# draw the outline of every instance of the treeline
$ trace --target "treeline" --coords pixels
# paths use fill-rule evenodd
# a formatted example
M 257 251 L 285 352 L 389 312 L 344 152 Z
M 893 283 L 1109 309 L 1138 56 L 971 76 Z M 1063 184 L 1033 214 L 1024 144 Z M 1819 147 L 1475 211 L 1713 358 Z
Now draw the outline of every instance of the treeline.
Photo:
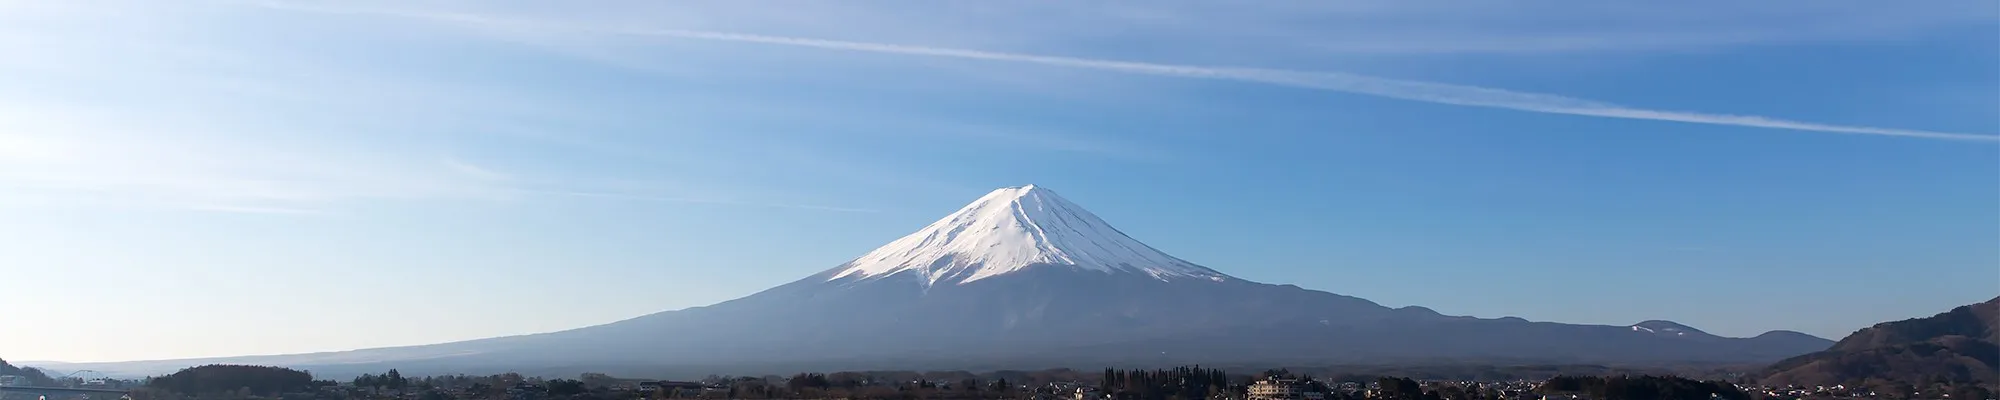
M 352 380 L 352 384 L 358 388 L 368 388 L 373 393 L 379 393 L 384 389 L 395 391 L 402 391 L 410 385 L 410 379 L 403 376 L 398 369 L 391 369 L 382 375 L 368 374 L 362 374 Z
M 719 386 L 718 391 L 704 391 L 696 396 L 703 398 L 758 399 L 826 398 L 876 399 L 977 399 L 1008 398 L 1032 392 L 1005 378 L 984 380 L 973 374 L 959 372 L 924 374 L 910 374 L 896 373 L 879 375 L 865 372 L 839 372 L 831 374 L 817 373 L 802 373 L 778 380 L 767 377 L 712 378 L 703 380 L 708 385 Z M 669 393 L 668 398 L 679 393 Z
M 1547 380 L 1537 390 L 1545 394 L 1580 394 L 1592 398 L 1616 400 L 1704 400 L 1713 398 L 1736 399 L 1750 399 L 1749 395 L 1730 383 L 1717 381 L 1697 381 L 1673 376 L 1617 376 L 1609 377 L 1587 376 L 1561 376 Z

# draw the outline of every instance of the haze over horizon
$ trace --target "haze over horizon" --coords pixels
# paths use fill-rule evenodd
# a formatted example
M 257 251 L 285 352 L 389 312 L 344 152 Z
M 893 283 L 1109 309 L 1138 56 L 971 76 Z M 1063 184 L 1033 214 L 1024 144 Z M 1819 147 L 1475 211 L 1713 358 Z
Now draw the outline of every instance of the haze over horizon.
M 431 343 L 562 330 L 732 299 L 828 269 L 919 228 L 997 187 L 1032 184 L 1054 189 L 1148 246 L 1236 277 L 1463 315 L 1617 326 L 1661 318 L 1734 338 L 1788 329 L 1833 339 L 1880 321 L 1919 317 L 1994 297 L 2000 257 L 2000 53 L 2000 4 L 1968 0 L 1901 7 L 1863 1 L 1491 8 L 1439 2 L 1376 1 L 1250 9 L 1174 1 L 1154 4 L 912 3 L 884 8 L 806 1 L 778 11 L 747 4 L 612 2 L 565 8 L 531 2 L 0 1 L 0 50 L 0 111 L 0 264 L 12 308 L 0 322 L 0 359 L 88 362 L 298 353 Z

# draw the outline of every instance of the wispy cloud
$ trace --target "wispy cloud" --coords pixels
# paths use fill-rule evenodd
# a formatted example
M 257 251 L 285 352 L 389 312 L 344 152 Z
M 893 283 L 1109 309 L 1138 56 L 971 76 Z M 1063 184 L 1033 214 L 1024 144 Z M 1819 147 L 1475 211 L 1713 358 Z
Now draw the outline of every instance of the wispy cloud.
M 1398 79 L 1338 72 L 1323 72 L 1168 64 L 965 49 L 696 30 L 601 27 L 507 19 L 473 14 L 419 12 L 396 10 L 331 9 L 269 3 L 265 6 L 302 11 L 366 14 L 413 18 L 495 29 L 543 31 L 552 34 L 589 34 L 635 36 L 770 45 L 855 52 L 994 61 L 1161 76 L 1243 82 L 1339 92 L 1432 103 L 1513 110 L 1540 113 L 1847 134 L 1871 135 L 1959 141 L 2000 142 L 2000 136 L 1994 135 L 1820 123 L 1761 116 L 1662 110 L 1627 106 L 1609 102 L 1556 95 L 1474 86 Z
M 478 182 L 414 167 L 386 151 L 345 149 L 319 142 L 287 142 L 266 136 L 257 140 L 218 133 L 252 129 L 245 126 L 205 123 L 142 110 L 92 110 L 53 102 L 41 103 L 0 99 L 0 125 L 7 132 L 0 135 L 0 145 L 12 150 L 0 152 L 0 182 L 13 184 L 12 194 L 42 197 L 64 197 L 87 203 L 123 204 L 140 207 L 167 207 L 210 211 L 271 213 L 311 210 L 342 200 L 476 196 L 491 189 Z
M 1173 155 L 1164 150 L 1153 148 L 1144 144 L 1089 137 L 1069 132 L 1044 132 L 1017 128 L 971 125 L 944 127 L 941 133 L 964 138 L 983 139 L 995 145 L 1017 145 L 1052 151 L 1085 154 L 1093 156 L 1142 161 L 1157 161 L 1171 159 Z
M 299 208 L 267 207 L 232 205 L 197 205 L 188 208 L 200 211 L 209 211 L 230 213 L 259 214 L 303 215 L 324 214 L 325 210 Z
M 475 179 L 490 181 L 499 181 L 509 179 L 510 175 L 492 170 L 481 166 L 472 164 L 461 160 L 456 157 L 448 157 L 443 162 L 447 168 Z
M 114 119 L 101 113 L 1 101 L 0 126 L 0 186 L 10 197 L 1 207 L 12 205 L 61 205 L 279 215 L 305 215 L 337 212 L 344 203 L 361 200 L 505 200 L 528 196 L 585 197 L 843 212 L 878 212 L 873 209 L 750 199 L 787 197 L 781 194 L 747 195 L 722 187 L 686 187 L 654 182 L 645 185 L 625 184 L 610 178 L 550 175 L 531 170 L 503 171 L 453 155 L 431 158 L 425 163 L 425 150 L 395 155 L 376 146 L 345 150 L 295 143 L 266 143 L 201 137 L 196 128 L 133 112 Z M 688 197 L 658 196 L 663 186 Z
M 726 198 L 713 204 L 850 212 L 871 210 L 758 199 L 801 199 L 791 187 L 756 194 L 758 184 L 703 176 L 737 160 L 698 156 L 713 149 L 641 147 L 629 141 L 597 141 L 589 138 L 599 127 L 621 123 L 615 115 L 528 85 L 470 84 L 422 77 L 422 73 L 222 41 L 186 40 L 173 14 L 154 19 L 104 10 L 115 6 L 36 5 L 41 15 L 0 13 L 0 50 L 37 56 L 0 59 L 0 86 L 22 88 L 0 94 L 0 208 L 69 208 L 165 210 L 282 215 L 334 213 L 367 201 L 431 202 L 506 201 L 523 197 L 525 188 L 643 194 L 662 193 L 659 187 L 621 187 L 615 181 L 621 173 L 684 184 L 670 193 Z M 581 158 L 602 161 L 609 150 L 656 158 L 609 171 L 540 161 Z M 488 132 L 493 126 L 532 130 L 556 125 L 562 137 L 508 138 L 515 131 Z M 150 11 L 198 15 L 201 3 Z M 573 135 L 584 145 L 547 146 Z M 532 147 L 517 148 L 514 139 L 535 139 Z M 103 25 L 103 30 L 68 30 L 82 25 Z
M 857 213 L 877 213 L 881 210 L 873 209 L 804 204 L 761 202 L 713 198 L 661 196 L 629 193 L 615 193 L 572 191 L 530 191 L 537 194 L 590 198 L 645 201 L 746 206 Z

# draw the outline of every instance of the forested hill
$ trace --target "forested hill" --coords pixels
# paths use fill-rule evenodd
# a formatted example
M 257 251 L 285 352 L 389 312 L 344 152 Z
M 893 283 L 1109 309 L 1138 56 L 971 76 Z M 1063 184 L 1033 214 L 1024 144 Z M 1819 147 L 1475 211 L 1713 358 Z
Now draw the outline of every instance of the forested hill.
M 1872 381 L 1915 383 L 1942 382 L 1974 382 L 1994 384 L 2000 375 L 2000 296 L 1985 302 L 1963 306 L 1931 317 L 1881 323 L 1848 336 L 1828 350 L 1800 356 L 1778 362 L 1765 370 L 1760 383 L 1810 385 L 1863 384 Z
M 232 392 L 248 395 L 273 396 L 285 393 L 309 391 L 331 382 L 315 382 L 308 372 L 278 367 L 237 365 L 207 365 L 184 369 L 173 374 L 152 378 L 147 382 L 147 386 L 185 394 L 204 394 Z
M 30 384 L 38 386 L 49 386 L 54 384 L 54 380 L 39 369 L 18 367 L 10 364 L 0 358 L 0 376 L 20 376 L 28 379 Z

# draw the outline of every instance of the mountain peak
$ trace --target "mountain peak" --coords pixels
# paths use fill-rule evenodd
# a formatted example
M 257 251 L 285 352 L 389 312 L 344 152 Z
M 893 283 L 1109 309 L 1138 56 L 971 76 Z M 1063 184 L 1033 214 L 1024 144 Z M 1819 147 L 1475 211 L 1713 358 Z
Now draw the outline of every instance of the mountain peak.
M 1161 280 L 1192 278 L 1212 280 L 1231 280 L 1227 275 L 1175 258 L 1127 236 L 1093 214 L 1044 187 L 1030 184 L 996 189 L 942 219 L 841 266 L 828 279 L 871 279 L 907 273 L 917 274 L 927 284 L 962 284 L 1041 266 L 1060 266 L 1106 273 L 1134 273 Z

